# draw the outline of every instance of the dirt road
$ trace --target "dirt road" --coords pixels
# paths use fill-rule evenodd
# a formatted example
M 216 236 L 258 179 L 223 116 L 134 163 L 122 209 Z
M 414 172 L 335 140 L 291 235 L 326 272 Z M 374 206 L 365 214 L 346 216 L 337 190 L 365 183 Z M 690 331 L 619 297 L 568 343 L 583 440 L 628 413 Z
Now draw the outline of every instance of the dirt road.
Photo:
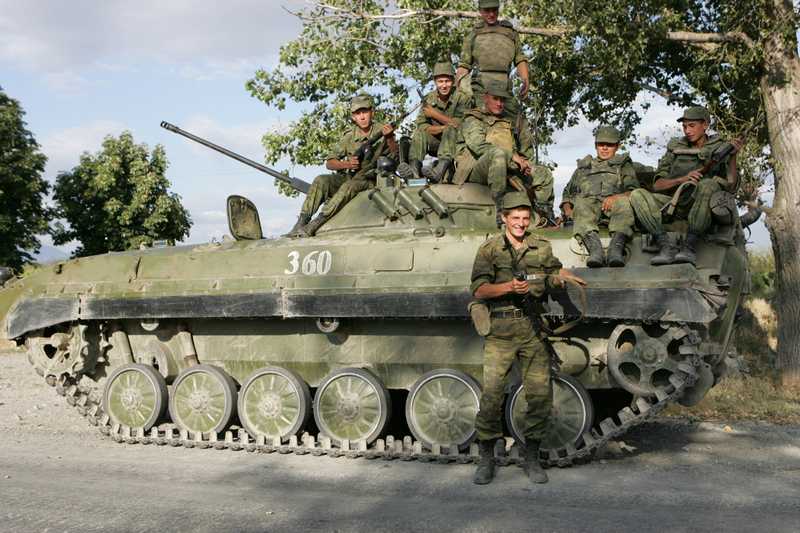
M 502 467 L 495 482 L 483 488 L 471 484 L 472 466 L 269 454 L 117 444 L 101 436 L 34 374 L 21 354 L 0 357 L 0 531 L 149 531 L 166 530 L 227 531 L 634 531 L 797 531 L 800 527 L 800 428 L 753 424 L 706 424 L 660 420 L 642 427 L 612 448 L 605 458 L 584 466 L 549 470 L 551 483 L 531 489 L 518 467 Z

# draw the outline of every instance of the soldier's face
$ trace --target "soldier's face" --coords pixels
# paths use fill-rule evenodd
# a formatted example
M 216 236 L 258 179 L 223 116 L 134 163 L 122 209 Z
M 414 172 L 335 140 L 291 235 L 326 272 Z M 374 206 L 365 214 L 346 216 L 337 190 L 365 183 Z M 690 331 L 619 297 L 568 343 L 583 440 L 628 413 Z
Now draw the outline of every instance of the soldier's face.
M 363 108 L 357 110 L 351 114 L 353 120 L 359 128 L 363 129 L 367 128 L 371 125 L 373 116 L 373 110 L 369 108 Z
M 442 96 L 447 96 L 451 93 L 454 81 L 452 77 L 445 75 L 434 77 L 434 81 L 438 94 Z
M 615 155 L 619 148 L 620 144 L 604 143 L 595 143 L 595 145 L 598 159 L 602 160 L 606 160 L 611 159 Z
M 493 25 L 497 23 L 499 11 L 498 8 L 483 8 L 479 10 L 479 14 L 488 25 Z
M 506 227 L 506 231 L 515 238 L 520 239 L 523 237 L 531 222 L 531 211 L 527 208 L 517 208 L 509 210 L 508 213 L 501 213 L 501 217 Z
M 490 114 L 498 116 L 502 114 L 504 109 L 504 99 L 495 95 L 491 95 L 487 93 L 483 95 L 485 107 Z
M 704 120 L 685 120 L 681 122 L 684 134 L 689 141 L 689 142 L 693 143 L 697 141 L 705 135 L 708 128 L 708 123 Z

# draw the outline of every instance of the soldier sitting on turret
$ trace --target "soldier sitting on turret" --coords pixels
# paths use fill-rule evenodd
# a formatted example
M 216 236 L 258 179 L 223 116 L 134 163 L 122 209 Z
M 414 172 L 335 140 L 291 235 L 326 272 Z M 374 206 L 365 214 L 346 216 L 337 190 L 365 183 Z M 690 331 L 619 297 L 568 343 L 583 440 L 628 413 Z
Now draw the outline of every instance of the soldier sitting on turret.
M 455 152 L 457 137 L 457 129 L 460 125 L 465 113 L 471 106 L 471 99 L 459 91 L 455 91 L 453 66 L 448 60 L 436 64 L 433 71 L 433 78 L 436 89 L 423 96 L 423 104 L 415 122 L 415 130 L 412 136 L 409 159 L 412 170 L 417 178 L 421 177 L 422 162 L 426 155 L 437 156 L 440 160 L 435 176 L 432 181 L 439 182 L 450 167 Z
M 550 172 L 533 171 L 538 167 L 531 164 L 533 154 L 532 137 L 526 121 L 521 117 L 513 118 L 504 113 L 505 102 L 510 96 L 504 83 L 490 80 L 482 97 L 483 107 L 469 110 L 461 128 L 461 140 L 459 144 L 454 181 L 457 185 L 466 181 L 489 185 L 497 210 L 497 221 L 498 227 L 502 224 L 500 216 L 502 201 L 512 179 L 518 189 L 527 188 L 534 191 L 535 198 L 534 211 L 552 220 L 553 181 Z
M 699 239 L 711 227 L 712 217 L 710 201 L 713 194 L 724 189 L 733 193 L 737 186 L 736 153 L 712 167 L 705 176 L 699 170 L 705 162 L 713 160 L 715 152 L 723 148 L 726 143 L 717 135 L 710 136 L 706 133 L 710 123 L 710 114 L 706 108 L 700 106 L 688 107 L 679 121 L 682 125 L 684 136 L 671 139 L 667 146 L 667 153 L 660 159 L 651 191 L 640 189 L 633 191 L 630 200 L 637 219 L 644 229 L 654 237 L 661 251 L 651 259 L 651 265 L 663 265 L 675 263 L 696 263 L 696 246 Z M 662 222 L 662 209 L 670 203 L 677 192 L 679 199 L 674 216 L 680 219 L 686 218 L 688 222 L 688 232 L 680 251 L 665 231 Z M 738 149 L 742 141 L 736 140 L 732 144 Z
M 608 221 L 609 232 L 612 236 L 608 251 L 608 265 L 614 267 L 624 266 L 625 262 L 624 255 L 625 245 L 632 235 L 635 220 L 629 197 L 632 191 L 640 186 L 629 154 L 617 153 L 620 146 L 620 132 L 612 126 L 600 126 L 595 134 L 596 158 L 589 155 L 578 161 L 577 167 L 564 190 L 561 208 L 566 217 L 572 217 L 574 221 L 573 235 L 581 241 L 589 253 L 586 265 L 590 267 L 601 267 L 606 263 L 601 242 L 598 235 L 598 223 L 604 219 Z
M 352 99 L 350 106 L 353 126 L 348 129 L 335 146 L 326 160 L 326 167 L 336 173 L 319 175 L 314 179 L 300 212 L 299 219 L 286 236 L 313 236 L 320 227 L 360 192 L 372 187 L 374 183 L 374 170 L 378 157 L 387 153 L 397 154 L 398 148 L 394 136 L 394 127 L 389 124 L 373 123 L 373 99 L 367 94 L 359 94 Z M 369 153 L 367 160 L 359 160 L 357 154 L 364 141 L 382 131 L 383 137 Z M 324 207 L 316 219 L 310 219 L 324 202 Z

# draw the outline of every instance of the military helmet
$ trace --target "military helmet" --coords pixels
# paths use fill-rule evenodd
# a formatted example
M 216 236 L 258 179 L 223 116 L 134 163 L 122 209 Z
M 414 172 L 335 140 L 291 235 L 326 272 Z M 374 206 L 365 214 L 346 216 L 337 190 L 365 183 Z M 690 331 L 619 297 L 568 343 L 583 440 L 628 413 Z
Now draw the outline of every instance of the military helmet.
M 352 113 L 360 109 L 373 109 L 373 101 L 371 96 L 364 93 L 362 93 L 357 95 L 352 98 L 350 104 L 350 109 Z
M 479 0 L 478 5 L 479 9 L 484 9 L 499 8 L 500 6 L 500 1 L 498 0 Z
M 595 143 L 602 143 L 619 144 L 621 139 L 621 135 L 618 129 L 612 126 L 608 125 L 601 125 L 597 130 L 595 134 Z
M 502 210 L 508 210 L 516 208 L 525 207 L 532 209 L 532 205 L 528 196 L 526 193 L 518 192 L 510 192 L 505 195 L 502 202 Z
M 685 120 L 703 120 L 706 122 L 710 122 L 710 113 L 705 107 L 701 106 L 692 106 L 685 109 L 682 117 L 676 120 L 679 122 L 683 122 Z
M 488 94 L 504 98 L 511 98 L 512 95 L 508 92 L 507 83 L 496 80 L 487 80 L 485 83 L 485 92 Z
M 436 63 L 433 69 L 433 78 L 440 76 L 449 76 L 453 78 L 455 77 L 455 72 L 452 65 L 451 61 L 442 61 Z

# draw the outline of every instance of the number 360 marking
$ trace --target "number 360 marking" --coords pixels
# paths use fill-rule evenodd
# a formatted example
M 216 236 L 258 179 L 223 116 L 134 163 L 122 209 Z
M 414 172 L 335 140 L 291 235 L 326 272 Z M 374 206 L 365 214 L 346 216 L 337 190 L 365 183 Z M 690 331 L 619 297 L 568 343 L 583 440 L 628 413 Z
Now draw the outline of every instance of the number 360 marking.
M 330 251 L 326 250 L 320 251 L 315 250 L 310 252 L 301 259 L 301 254 L 297 251 L 292 251 L 288 254 L 289 268 L 284 271 L 285 274 L 290 275 L 300 272 L 304 275 L 326 275 L 330 270 L 332 266 L 332 255 Z

